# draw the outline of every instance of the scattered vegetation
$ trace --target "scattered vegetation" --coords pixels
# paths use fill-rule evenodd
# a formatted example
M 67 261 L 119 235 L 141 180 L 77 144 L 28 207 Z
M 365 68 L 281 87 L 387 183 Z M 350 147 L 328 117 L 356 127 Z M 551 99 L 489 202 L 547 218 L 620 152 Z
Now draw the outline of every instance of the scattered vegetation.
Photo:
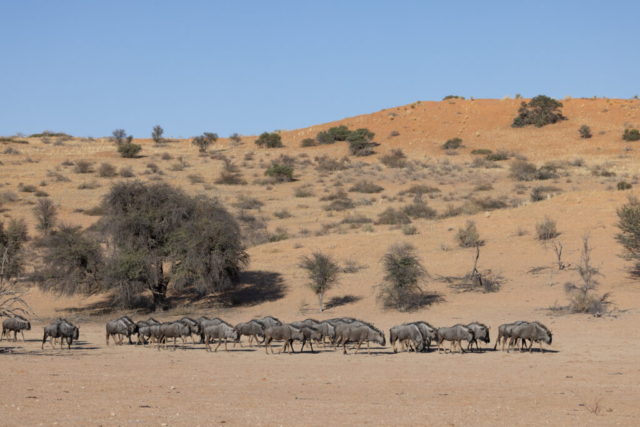
M 372 182 L 365 180 L 361 180 L 352 186 L 349 190 L 351 192 L 355 192 L 369 194 L 377 193 L 382 192 L 384 188 Z
M 401 312 L 410 311 L 419 308 L 427 303 L 423 289 L 423 284 L 429 276 L 427 271 L 421 263 L 417 254 L 415 247 L 407 243 L 392 245 L 384 256 L 382 262 L 384 271 L 383 282 L 379 286 L 378 300 L 382 303 L 385 308 L 395 309 Z
M 476 150 L 472 150 L 471 153 L 473 155 L 488 155 L 493 153 L 492 150 L 488 149 L 474 149 Z
M 75 173 L 80 174 L 86 174 L 93 173 L 94 171 L 93 167 L 93 163 L 85 160 L 78 160 L 75 164 L 74 171 Z
M 318 143 L 315 139 L 311 138 L 306 138 L 302 140 L 301 145 L 303 147 L 308 147 L 317 146 L 318 144 Z
M 277 163 L 273 163 L 265 172 L 264 175 L 273 178 L 278 182 L 289 182 L 293 181 L 294 171 L 294 167 L 290 166 L 281 165 Z
M 450 139 L 443 144 L 442 148 L 446 150 L 455 149 L 459 149 L 462 145 L 462 139 L 456 137 L 452 139 Z
M 57 221 L 57 209 L 52 201 L 49 199 L 43 198 L 45 199 L 39 199 L 33 209 L 33 213 L 36 220 L 36 229 L 45 235 L 48 235 L 55 228 Z
M 592 135 L 590 127 L 586 125 L 582 125 L 579 129 L 579 133 L 581 138 L 586 139 L 588 139 L 592 137 Z
M 164 142 L 164 138 L 162 136 L 164 132 L 164 131 L 162 127 L 158 125 L 157 125 L 153 127 L 153 130 L 151 135 L 153 140 L 156 144 L 161 144 Z
M 375 133 L 372 132 L 365 128 L 361 128 L 352 132 L 348 135 L 346 139 L 349 143 L 349 150 L 352 155 L 359 156 L 365 156 L 373 154 L 372 143 L 373 138 L 375 137 Z
M 202 134 L 204 135 L 197 136 L 192 139 L 191 143 L 199 148 L 199 152 L 204 153 L 206 152 L 208 147 L 213 144 L 218 140 L 218 135 L 215 133 L 206 132 Z
M 117 171 L 115 167 L 111 164 L 109 163 L 102 163 L 98 169 L 98 176 L 106 178 L 112 178 L 116 176 L 117 175 Z
M 118 151 L 123 158 L 136 158 L 141 150 L 142 150 L 142 146 L 138 144 L 134 144 L 129 142 L 118 146 Z
M 459 229 L 454 238 L 454 239 L 460 247 L 466 248 L 473 247 L 482 246 L 484 243 L 484 241 L 480 239 L 480 236 L 474 221 L 468 220 L 465 227 Z
M 244 179 L 237 166 L 231 161 L 227 158 L 223 159 L 224 167 L 215 183 L 217 184 L 232 185 L 244 185 L 247 183 Z
M 511 164 L 509 177 L 517 181 L 545 180 L 555 178 L 558 176 L 555 168 L 553 165 L 545 165 L 538 169 L 535 165 L 524 160 L 514 160 Z
M 625 181 L 621 181 L 617 183 L 617 188 L 620 192 L 621 191 L 627 190 L 632 188 L 632 184 L 629 183 Z
M 388 207 L 385 211 L 380 214 L 378 219 L 377 224 L 388 225 L 399 225 L 412 223 L 409 217 L 405 212 L 397 210 L 392 207 Z

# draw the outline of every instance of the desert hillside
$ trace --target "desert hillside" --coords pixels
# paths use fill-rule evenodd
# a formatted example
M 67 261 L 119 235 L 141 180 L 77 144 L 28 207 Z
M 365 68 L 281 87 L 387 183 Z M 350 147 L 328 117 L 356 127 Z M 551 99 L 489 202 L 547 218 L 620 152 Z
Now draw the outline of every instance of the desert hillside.
M 397 356 L 403 363 L 382 374 L 398 376 L 387 391 L 372 391 L 373 401 L 361 395 L 348 403 L 363 423 L 374 418 L 385 423 L 434 424 L 467 425 L 482 416 L 490 424 L 527 425 L 519 416 L 540 419 L 555 424 L 633 425 L 638 395 L 638 315 L 640 286 L 615 239 L 618 209 L 640 182 L 637 143 L 621 139 L 626 128 L 640 128 L 640 101 L 617 99 L 564 99 L 562 110 L 567 120 L 540 128 L 511 128 L 521 100 L 453 99 L 437 102 L 420 102 L 301 129 L 280 131 L 284 148 L 257 148 L 254 136 L 243 136 L 239 144 L 222 137 L 203 154 L 186 139 L 157 145 L 150 139 L 134 139 L 142 148 L 139 158 L 123 159 L 108 138 L 22 138 L 27 144 L 4 141 L 0 147 L 0 219 L 25 218 L 32 236 L 38 236 L 32 211 L 39 197 L 49 197 L 58 208 L 60 222 L 88 227 L 100 218 L 99 204 L 113 182 L 128 180 L 169 183 L 190 193 L 217 197 L 242 222 L 251 261 L 236 291 L 199 298 L 171 294 L 172 309 L 152 316 L 165 319 L 206 314 L 238 322 L 266 314 L 289 320 L 350 316 L 369 320 L 384 330 L 414 318 L 442 326 L 479 321 L 492 327 L 491 349 L 499 325 L 521 319 L 542 321 L 555 333 L 550 353 L 512 356 L 498 352 L 460 359 L 433 359 L 422 365 L 409 353 Z M 13 344 L 12 362 L 30 370 L 21 354 L 39 354 L 50 360 L 57 352 L 40 346 L 35 340 L 49 320 L 62 315 L 83 324 L 87 344 L 72 357 L 87 367 L 91 381 L 99 381 L 101 371 L 83 356 L 95 355 L 106 365 L 110 357 L 129 358 L 129 347 L 104 349 L 103 321 L 126 312 L 109 306 L 110 296 L 59 298 L 32 288 L 26 298 L 36 316 L 30 342 Z M 331 374 L 316 367 L 307 375 L 303 361 L 266 363 L 262 353 L 239 352 L 219 363 L 224 368 L 218 380 L 229 387 L 231 397 L 249 400 L 233 376 L 247 374 L 255 390 L 269 391 L 272 380 L 285 387 L 282 371 L 293 371 L 297 399 L 310 391 L 301 382 L 310 381 L 326 402 L 350 396 L 368 383 L 350 371 L 341 371 L 340 355 L 325 351 L 316 359 L 332 369 Z M 433 299 L 414 313 L 384 310 L 376 297 L 384 272 L 380 261 L 392 244 L 412 243 L 431 278 L 424 285 Z M 613 303 L 602 317 L 550 309 L 568 304 L 563 284 L 578 281 L 577 266 L 583 236 L 588 233 L 593 248 L 592 259 L 601 272 L 599 294 L 610 292 Z M 344 267 L 337 286 L 325 296 L 326 310 L 320 314 L 315 296 L 306 286 L 306 273 L 298 266 L 301 257 L 316 251 L 328 253 Z M 363 157 L 350 156 L 347 141 L 302 148 L 301 141 L 340 124 L 352 130 L 365 127 L 375 133 L 375 154 Z M 501 277 L 496 289 L 459 289 L 447 278 L 464 276 L 472 270 L 477 250 L 460 247 L 454 236 L 471 221 L 475 223 L 482 242 L 477 269 L 488 277 Z M 287 410 L 302 404 L 309 412 L 295 415 L 302 424 L 338 422 L 340 415 L 298 400 L 286 400 Z M 565 268 L 560 270 L 551 243 L 539 240 L 535 225 L 546 219 L 555 220 Z M 519 180 L 513 176 L 511 164 L 526 161 L 547 172 L 547 179 Z M 152 357 L 158 365 L 172 370 L 175 363 L 204 364 L 193 350 L 167 359 L 155 350 Z M 367 356 L 345 362 L 375 377 L 382 367 L 396 362 Z M 272 182 L 263 173 L 274 162 L 294 167 L 294 182 Z M 254 423 L 261 414 L 234 401 L 229 417 L 238 424 Z M 393 414 L 390 408 L 417 403 L 426 392 L 435 403 L 431 411 Z M 505 419 L 495 401 L 484 395 L 478 399 L 492 407 L 481 407 L 473 400 L 486 389 L 501 395 L 502 405 L 519 419 Z M 218 183 L 226 164 L 234 165 L 242 185 Z M 65 361 L 69 384 L 53 386 L 57 390 L 87 383 Z M 283 422 L 274 409 L 278 402 L 267 397 L 264 409 L 273 416 L 260 419 L 267 424 Z M 340 373 L 354 382 L 325 393 L 322 383 L 339 382 Z M 176 410 L 170 396 L 166 408 L 154 409 L 153 419 L 163 419 Z M 21 394 L 35 394 L 13 373 L 10 382 Z M 455 137 L 462 138 L 462 148 L 443 151 L 442 144 Z M 583 407 L 605 397 L 600 415 L 594 415 Z M 92 409 L 98 421 L 109 422 L 111 410 Z M 115 368 L 107 368 L 117 384 L 126 385 L 126 378 Z M 447 407 L 447 394 L 457 396 L 463 404 L 454 410 Z M 470 388 L 460 377 L 448 381 L 455 370 L 475 380 Z M 429 209 L 417 215 L 410 208 L 420 198 Z M 491 150 L 504 156 L 494 161 L 475 150 Z M 587 124 L 594 136 L 583 140 L 577 130 Z M 388 220 L 390 207 L 403 218 L 401 225 Z M 184 377 L 171 370 L 178 387 L 190 387 Z M 257 363 L 264 375 L 254 376 L 245 364 Z M 142 358 L 138 357 L 134 367 L 151 376 Z M 204 384 L 186 390 L 197 400 Z M 135 318 L 149 317 L 147 311 L 126 311 Z M 618 191 L 621 180 L 632 185 L 632 190 Z M 121 410 L 134 420 L 136 408 Z M 106 392 L 123 399 L 110 384 Z M 27 269 L 39 265 L 34 256 Z M 383 406 L 376 406 L 377 399 L 387 399 Z M 152 350 L 135 348 L 142 355 Z M 615 335 L 627 330 L 624 339 Z

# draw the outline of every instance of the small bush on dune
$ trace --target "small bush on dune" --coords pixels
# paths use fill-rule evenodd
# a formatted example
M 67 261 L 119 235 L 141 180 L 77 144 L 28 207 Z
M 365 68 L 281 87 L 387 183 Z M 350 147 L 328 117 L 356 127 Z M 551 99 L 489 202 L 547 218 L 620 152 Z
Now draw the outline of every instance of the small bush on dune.
M 558 236 L 559 234 L 556 227 L 556 222 L 549 217 L 545 216 L 544 220 L 540 222 L 535 224 L 536 232 L 537 236 L 539 240 L 544 241 L 552 239 Z
M 153 127 L 153 130 L 151 135 L 153 140 L 156 144 L 161 144 L 164 142 L 164 138 L 162 136 L 164 132 L 163 128 L 158 125 Z
M 387 154 L 381 157 L 380 160 L 384 165 L 390 168 L 402 168 L 406 167 L 407 163 L 406 156 L 401 149 L 392 149 L 390 154 Z
M 622 139 L 626 141 L 636 141 L 640 140 L 640 131 L 636 129 L 625 129 L 624 133 L 623 134 Z
M 202 134 L 204 135 L 197 136 L 192 139 L 191 144 L 197 146 L 200 153 L 205 153 L 210 145 L 216 143 L 219 138 L 217 133 L 206 132 Z
M 391 246 L 385 255 L 382 260 L 384 272 L 383 282 L 379 287 L 379 292 L 377 298 L 385 308 L 390 308 L 395 309 L 401 312 L 410 311 L 424 305 L 424 293 L 422 285 L 429 276 L 427 271 L 421 263 L 414 246 L 406 243 Z
M 142 149 L 141 145 L 131 143 L 128 143 L 118 146 L 118 151 L 123 158 L 133 158 L 137 157 L 137 156 Z
M 620 192 L 621 191 L 627 190 L 632 188 L 632 184 L 629 183 L 625 181 L 621 181 L 617 183 L 617 188 Z
M 333 201 L 328 205 L 323 208 L 327 211 L 342 211 L 356 208 L 352 200 L 347 198 L 342 198 Z
M 277 133 L 273 132 L 273 133 L 264 132 L 256 139 L 255 144 L 260 147 L 273 148 L 278 148 L 283 147 L 281 136 Z
M 195 184 L 204 183 L 205 181 L 204 177 L 202 175 L 198 174 L 191 174 L 187 176 L 187 177 L 192 185 Z
M 586 125 L 582 125 L 579 129 L 579 135 L 580 133 L 581 138 L 586 139 L 593 137 L 592 136 L 590 127 Z
M 314 195 L 313 191 L 305 187 L 299 187 L 295 189 L 294 195 L 295 197 L 302 198 L 310 197 Z
M 523 101 L 518 111 L 518 115 L 514 120 L 512 127 L 519 128 L 529 125 L 533 125 L 537 127 L 541 127 L 549 124 L 553 124 L 566 119 L 566 118 L 559 109 L 563 107 L 562 103 L 544 95 L 540 95 L 532 98 L 528 104 Z
M 399 211 L 393 208 L 394 207 L 390 207 L 380 214 L 378 219 L 377 224 L 386 225 L 398 225 L 407 224 L 411 223 L 411 219 L 405 212 Z
M 469 220 L 464 228 L 459 228 L 459 229 L 455 236 L 455 240 L 459 246 L 465 248 L 481 246 L 484 244 L 484 241 L 480 239 L 480 236 L 474 221 Z
M 353 185 L 349 190 L 351 192 L 355 192 L 369 194 L 378 193 L 384 190 L 384 188 L 376 184 L 366 180 L 362 180 Z
M 437 212 L 433 209 L 429 207 L 426 203 L 413 203 L 406 206 L 401 210 L 408 216 L 415 219 L 419 218 L 426 219 L 432 219 L 437 216 Z
M 365 156 L 373 154 L 372 145 L 372 141 L 376 134 L 372 132 L 365 128 L 360 128 L 355 131 L 351 132 L 346 139 L 349 143 L 349 149 L 351 154 L 357 156 Z
M 115 167 L 109 163 L 102 163 L 98 169 L 98 176 L 108 178 L 112 178 L 117 175 L 117 172 Z
M 252 197 L 246 197 L 242 195 L 238 197 L 238 202 L 233 205 L 233 206 L 242 210 L 246 210 L 255 209 L 259 210 L 264 204 L 264 203 L 257 199 Z
M 215 180 L 216 184 L 235 185 L 245 185 L 246 181 L 243 179 L 242 175 L 236 165 L 228 159 L 224 158 L 224 167 L 216 181 Z
M 332 172 L 346 170 L 349 166 L 349 161 L 346 157 L 340 160 L 330 158 L 325 155 L 325 156 L 316 157 L 317 167 L 316 165 L 316 170 L 320 172 Z
M 78 160 L 75 165 L 74 170 L 75 173 L 82 174 L 86 174 L 93 173 L 94 171 L 93 167 L 93 163 L 90 162 L 85 160 Z
M 545 165 L 539 169 L 533 164 L 522 160 L 516 160 L 511 163 L 509 177 L 518 181 L 545 180 L 555 178 L 558 176 L 555 168 L 549 165 Z
M 412 225 L 403 225 L 401 228 L 402 233 L 405 235 L 414 235 L 418 234 L 418 230 L 416 226 Z
M 499 151 L 495 153 L 490 153 L 486 156 L 486 160 L 491 161 L 504 161 L 509 159 L 510 157 L 509 153 L 505 151 Z
M 447 141 L 443 144 L 442 148 L 446 150 L 457 149 L 461 147 L 463 142 L 462 139 L 456 137 Z
M 279 182 L 289 182 L 293 181 L 294 172 L 294 168 L 290 166 L 285 166 L 277 163 L 273 163 L 265 172 L 265 176 L 271 177 L 275 179 Z
M 488 155 L 493 153 L 492 150 L 488 149 L 474 149 L 476 150 L 472 150 L 471 153 L 473 155 Z
M 561 191 L 561 189 L 557 187 L 553 186 L 539 186 L 533 188 L 531 194 L 531 201 L 534 202 L 545 200 L 550 194 Z
M 318 142 L 314 139 L 310 138 L 306 138 L 302 140 L 301 145 L 303 147 L 308 147 L 317 146 L 318 144 Z
M 119 175 L 124 178 L 128 178 L 135 177 L 135 175 L 132 168 L 129 166 L 124 166 L 126 167 L 122 167 L 119 172 Z

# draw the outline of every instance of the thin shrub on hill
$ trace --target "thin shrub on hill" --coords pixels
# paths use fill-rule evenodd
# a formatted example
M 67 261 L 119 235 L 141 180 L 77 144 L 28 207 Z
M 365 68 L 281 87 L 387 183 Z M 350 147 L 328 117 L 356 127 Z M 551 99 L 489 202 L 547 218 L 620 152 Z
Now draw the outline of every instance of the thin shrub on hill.
M 410 204 L 403 207 L 402 212 L 410 217 L 415 219 L 419 218 L 426 219 L 432 219 L 437 217 L 437 213 L 434 209 L 429 207 L 426 203 L 422 202 L 417 202 Z
M 378 218 L 377 224 L 386 225 L 398 225 L 407 224 L 411 223 L 411 219 L 405 212 L 397 210 L 392 207 L 388 207 L 385 211 L 380 214 Z
M 538 239 L 542 241 L 546 241 L 554 238 L 559 235 L 556 225 L 556 221 L 547 216 L 545 216 L 544 220 L 540 222 L 536 223 L 535 228 Z
M 384 188 L 372 182 L 366 180 L 362 180 L 353 185 L 349 190 L 351 192 L 365 193 L 366 194 L 378 193 L 384 190 Z
M 278 182 L 289 182 L 293 181 L 294 172 L 294 168 L 290 166 L 281 165 L 277 163 L 273 163 L 265 172 L 264 175 L 273 178 Z
M 455 236 L 455 240 L 459 246 L 465 248 L 481 246 L 485 243 L 481 239 L 475 223 L 473 220 L 468 220 L 464 228 L 459 228 L 459 229 Z
M 456 137 L 452 139 L 450 139 L 443 144 L 442 148 L 446 150 L 457 149 L 461 147 L 463 142 L 461 138 Z
M 312 138 L 306 138 L 302 140 L 301 145 L 303 147 L 308 147 L 317 146 L 318 144 L 317 140 Z
M 349 150 L 352 155 L 357 156 L 365 156 L 373 154 L 374 152 L 372 148 L 372 141 L 376 134 L 365 128 L 360 128 L 355 131 L 351 132 L 346 139 L 349 143 Z
M 407 243 L 392 245 L 382 259 L 384 272 L 383 281 L 380 285 L 377 298 L 385 308 L 397 310 L 403 312 L 414 310 L 426 305 L 429 298 L 424 292 L 423 286 L 429 274 L 420 261 L 415 247 Z

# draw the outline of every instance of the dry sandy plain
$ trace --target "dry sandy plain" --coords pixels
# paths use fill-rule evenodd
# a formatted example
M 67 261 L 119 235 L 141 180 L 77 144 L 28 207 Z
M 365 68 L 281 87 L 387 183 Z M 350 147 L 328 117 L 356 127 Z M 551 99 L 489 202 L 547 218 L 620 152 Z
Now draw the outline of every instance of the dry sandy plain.
M 459 100 L 414 104 L 300 130 L 281 132 L 286 149 L 258 149 L 250 136 L 234 147 L 225 138 L 209 149 L 210 156 L 203 157 L 185 140 L 155 148 L 150 140 L 140 140 L 145 158 L 122 160 L 108 141 L 74 139 L 57 146 L 29 138 L 29 145 L 6 144 L 1 147 L 0 194 L 12 193 L 18 197 L 2 204 L 2 219 L 25 217 L 35 235 L 32 212 L 35 195 L 19 191 L 19 183 L 40 186 L 59 207 L 62 220 L 87 227 L 98 218 L 81 212 L 97 205 L 113 179 L 78 174 L 61 162 L 83 160 L 132 167 L 139 180 L 160 179 L 190 191 L 219 197 L 233 212 L 239 195 L 258 198 L 265 205 L 251 213 L 268 218 L 268 231 L 288 234 L 288 239 L 250 247 L 251 263 L 239 291 L 231 295 L 214 295 L 195 300 L 173 297 L 174 309 L 151 315 L 162 320 L 205 314 L 222 317 L 233 323 L 268 314 L 287 320 L 352 316 L 369 320 L 382 329 L 417 318 L 441 326 L 478 320 L 492 327 L 492 343 L 478 354 L 394 354 L 388 346 L 355 356 L 320 348 L 315 354 L 266 355 L 263 348 L 233 348 L 213 354 L 192 343 L 176 351 L 104 344 L 104 322 L 125 312 L 110 311 L 109 297 L 56 298 L 32 288 L 27 298 L 36 317 L 26 343 L 0 343 L 0 425 L 330 425 L 334 424 L 417 425 L 638 425 L 640 394 L 640 287 L 615 240 L 616 209 L 625 202 L 628 192 L 616 191 L 616 183 L 623 179 L 636 184 L 639 165 L 637 147 L 620 139 L 625 126 L 640 128 L 640 100 L 573 99 L 564 101 L 564 113 L 570 120 L 542 128 L 511 129 L 519 100 Z M 439 302 L 413 313 L 385 312 L 376 301 L 376 288 L 382 277 L 381 258 L 391 243 L 409 242 L 415 245 L 432 278 L 426 288 L 440 296 Z M 362 214 L 374 220 L 389 206 L 402 207 L 414 198 L 397 194 L 417 183 L 440 188 L 427 202 L 441 214 L 449 203 L 458 206 L 475 197 L 506 200 L 509 208 L 433 220 L 415 219 L 416 235 L 404 235 L 399 228 L 376 224 L 368 231 L 340 223 L 347 215 Z M 590 232 L 594 259 L 603 274 L 599 292 L 612 292 L 612 313 L 602 317 L 555 313 L 547 308 L 568 302 L 562 284 L 576 279 L 581 235 Z M 301 149 L 299 141 L 335 124 L 371 128 L 380 144 L 372 157 L 351 159 L 348 170 L 330 172 L 317 171 L 315 157 L 323 155 L 338 159 L 348 154 L 346 143 Z M 501 168 L 471 168 L 471 149 L 513 150 L 535 163 L 583 159 L 585 165 L 562 168 L 559 179 L 518 184 L 509 178 L 508 162 L 501 162 Z M 496 293 L 456 292 L 437 277 L 466 274 L 473 264 L 474 250 L 455 247 L 453 235 L 469 219 L 475 220 L 484 242 L 479 263 L 480 270 L 502 271 L 505 281 Z M 355 273 L 341 275 L 340 285 L 328 294 L 329 307 L 321 314 L 297 264 L 300 256 L 321 250 L 364 267 Z M 553 343 L 543 354 L 492 351 L 498 325 L 521 319 L 542 321 L 554 332 Z M 81 339 L 70 351 L 39 347 L 43 326 L 60 315 L 80 325 Z M 327 212 L 320 198 L 365 178 L 385 188 L 378 194 L 348 193 L 357 207 L 343 212 Z M 535 239 L 534 225 L 547 215 L 556 220 L 568 269 L 557 271 L 554 252 Z M 265 166 L 284 153 L 296 159 L 296 182 L 267 186 L 251 183 L 262 176 Z M 222 166 L 221 154 L 237 162 L 249 186 L 214 185 Z M 401 148 L 414 165 L 404 169 L 386 168 L 378 159 L 393 148 Z M 531 204 L 529 192 L 539 184 L 559 187 L 548 199 Z M 457 155 L 447 156 L 439 146 L 454 135 L 462 138 L 465 146 Z M 583 123 L 592 127 L 593 139 L 579 139 L 577 130 Z M 597 165 L 617 175 L 602 178 L 591 173 Z M 171 170 L 180 155 L 190 165 L 182 171 Z M 293 197 L 301 185 L 313 191 L 311 197 Z M 71 181 L 57 182 L 48 171 L 57 171 Z M 201 174 L 205 183 L 190 184 L 190 174 Z M 490 191 L 473 191 L 479 183 L 492 183 Z M 153 161 L 164 174 L 145 172 Z M 287 219 L 273 216 L 284 208 L 292 215 Z M 148 313 L 128 312 L 135 320 L 149 317 Z M 83 183 L 97 184 L 91 189 L 77 189 Z M 161 160 L 164 152 L 171 154 L 172 160 Z M 8 146 L 20 154 L 6 154 Z M 387 137 L 394 129 L 400 136 Z

